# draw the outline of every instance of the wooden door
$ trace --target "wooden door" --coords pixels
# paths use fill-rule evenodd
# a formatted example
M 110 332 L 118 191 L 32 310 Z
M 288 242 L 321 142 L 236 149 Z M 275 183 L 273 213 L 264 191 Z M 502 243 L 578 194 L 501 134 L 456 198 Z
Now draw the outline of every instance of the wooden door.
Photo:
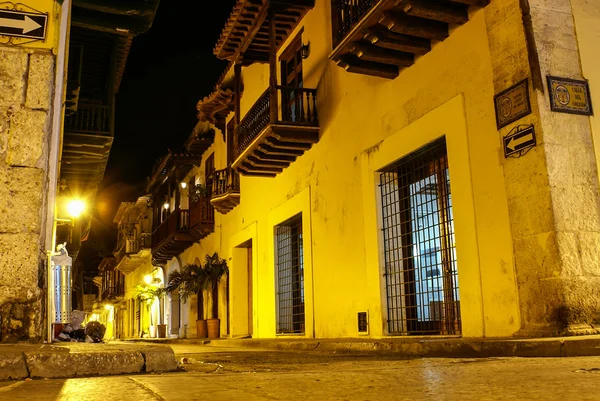
M 281 78 L 282 86 L 281 95 L 282 121 L 294 122 L 298 120 L 300 116 L 300 111 L 302 107 L 302 95 L 297 89 L 303 87 L 303 76 L 301 50 L 302 44 L 301 31 L 280 57 L 281 69 Z

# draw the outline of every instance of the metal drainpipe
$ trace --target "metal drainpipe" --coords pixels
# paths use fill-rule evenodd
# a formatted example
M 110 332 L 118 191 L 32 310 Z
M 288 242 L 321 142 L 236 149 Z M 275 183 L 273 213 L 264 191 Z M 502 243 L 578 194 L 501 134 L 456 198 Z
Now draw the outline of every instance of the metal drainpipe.
M 49 155 L 47 208 L 46 223 L 45 249 L 49 251 L 46 270 L 47 298 L 46 312 L 47 320 L 47 341 L 51 344 L 53 337 L 52 322 L 54 314 L 53 289 L 54 285 L 52 275 L 50 257 L 55 249 L 56 224 L 55 217 L 57 192 L 59 172 L 59 165 L 61 157 L 62 136 L 66 77 L 70 23 L 71 0 L 63 0 L 60 11 L 60 19 L 58 51 L 55 72 L 55 87 L 52 111 L 52 128 Z

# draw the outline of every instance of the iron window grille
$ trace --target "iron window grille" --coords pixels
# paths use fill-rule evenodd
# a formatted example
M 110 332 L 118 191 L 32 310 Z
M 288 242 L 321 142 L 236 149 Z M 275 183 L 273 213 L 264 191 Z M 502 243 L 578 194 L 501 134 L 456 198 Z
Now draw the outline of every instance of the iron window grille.
M 409 155 L 381 171 L 380 184 L 385 271 L 385 286 L 387 301 L 387 333 L 394 335 L 444 335 L 461 334 L 460 304 L 450 182 L 445 137 Z
M 277 334 L 303 334 L 305 330 L 304 276 L 303 253 L 302 216 L 300 214 L 275 227 L 277 282 Z

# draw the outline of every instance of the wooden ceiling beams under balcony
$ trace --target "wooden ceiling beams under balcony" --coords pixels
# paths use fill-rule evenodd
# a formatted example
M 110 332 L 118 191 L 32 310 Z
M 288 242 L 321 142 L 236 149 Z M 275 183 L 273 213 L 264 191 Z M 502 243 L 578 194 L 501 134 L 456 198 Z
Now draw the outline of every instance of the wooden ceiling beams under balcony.
M 275 18 L 276 47 L 278 49 L 304 16 L 314 5 L 314 0 L 238 0 L 230 16 L 214 49 L 214 54 L 221 59 L 233 61 L 241 58 L 244 65 L 249 65 L 255 62 L 264 63 L 269 62 L 269 49 L 270 43 L 268 10 L 273 7 Z
M 431 50 L 432 42 L 443 41 L 448 37 L 450 28 L 464 24 L 468 21 L 468 10 L 470 6 L 484 7 L 490 0 L 380 0 L 350 29 L 340 39 L 330 56 L 339 66 L 350 72 L 392 79 L 396 78 L 401 70 L 412 65 L 416 57 L 424 55 Z
M 87 29 L 120 35 L 133 36 L 140 34 L 148 30 L 151 26 L 160 0 L 152 0 L 148 1 L 140 0 L 74 0 L 72 8 L 72 25 Z

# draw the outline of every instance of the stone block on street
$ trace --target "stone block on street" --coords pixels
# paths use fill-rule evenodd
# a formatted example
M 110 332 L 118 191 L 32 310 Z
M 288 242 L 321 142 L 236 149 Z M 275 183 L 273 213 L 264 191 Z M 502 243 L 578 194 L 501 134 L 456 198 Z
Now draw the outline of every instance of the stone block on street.
M 145 372 L 164 372 L 177 370 L 178 364 L 173 351 L 170 347 L 166 347 L 162 348 L 150 348 L 141 350 L 142 353 L 145 359 Z
M 26 365 L 24 356 L 22 352 L 0 352 L 0 381 L 11 380 L 17 380 L 29 377 Z
M 103 351 L 101 352 L 91 352 L 79 353 L 75 352 L 43 353 L 25 353 L 25 355 L 31 378 L 63 378 L 83 376 L 96 376 L 125 374 L 142 372 L 144 365 L 144 359 L 142 355 L 139 351 Z

